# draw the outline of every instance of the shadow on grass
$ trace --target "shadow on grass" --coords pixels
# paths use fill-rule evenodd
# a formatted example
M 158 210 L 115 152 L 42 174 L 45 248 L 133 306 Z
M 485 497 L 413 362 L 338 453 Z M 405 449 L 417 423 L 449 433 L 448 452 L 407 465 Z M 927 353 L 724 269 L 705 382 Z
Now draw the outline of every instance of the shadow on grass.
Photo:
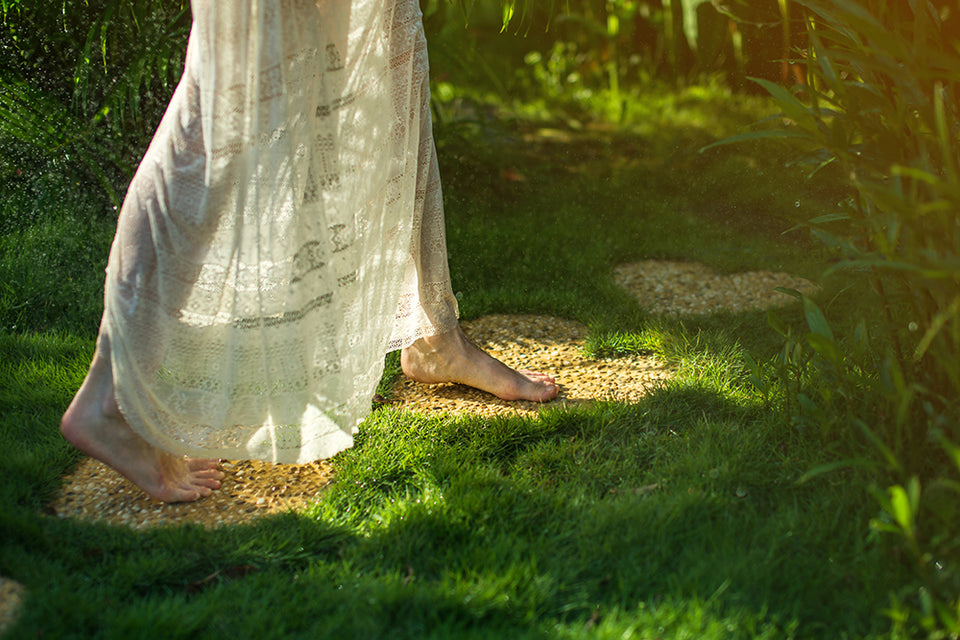
M 5 476 L 0 513 L 0 573 L 25 582 L 32 596 L 12 637 L 101 635 L 105 637 L 192 636 L 201 633 L 278 637 L 619 637 L 632 629 L 642 637 L 682 635 L 710 638 L 866 635 L 876 632 L 881 622 L 876 613 L 899 574 L 880 549 L 863 539 L 870 501 L 859 484 L 793 483 L 809 466 L 811 444 L 764 409 L 692 375 L 663 386 L 635 406 L 607 403 L 573 410 L 549 409 L 536 419 L 427 416 L 382 409 L 365 424 L 355 448 L 337 457 L 338 481 L 312 511 L 214 531 L 187 526 L 136 534 L 129 530 L 57 520 L 41 515 L 43 504 L 77 456 L 55 431 L 58 418 L 84 373 L 90 357 L 90 342 L 61 334 L 0 335 L 3 374 L 0 470 Z
M 876 630 L 875 608 L 889 583 L 876 548 L 866 548 L 862 536 L 864 495 L 853 488 L 794 487 L 790 479 L 800 468 L 759 425 L 759 412 L 745 412 L 709 389 L 677 388 L 630 407 L 606 403 L 589 410 L 548 411 L 537 420 L 476 420 L 380 411 L 366 425 L 356 448 L 340 455 L 338 481 L 310 514 L 275 516 L 246 526 L 209 530 L 188 526 L 135 533 L 130 530 L 56 520 L 8 503 L 0 516 L 0 573 L 24 581 L 32 595 L 13 636 L 179 637 L 210 633 L 244 637 L 619 637 L 631 629 L 641 637 L 683 635 L 724 638 L 862 635 Z

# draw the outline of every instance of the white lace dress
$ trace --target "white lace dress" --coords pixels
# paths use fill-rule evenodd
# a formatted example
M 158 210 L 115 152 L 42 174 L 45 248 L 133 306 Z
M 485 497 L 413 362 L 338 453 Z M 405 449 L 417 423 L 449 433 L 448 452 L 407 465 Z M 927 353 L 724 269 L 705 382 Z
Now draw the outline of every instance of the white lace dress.
M 418 2 L 409 0 L 195 0 L 185 73 L 126 195 L 109 261 L 100 345 L 109 350 L 119 406 L 130 425 L 151 443 L 174 454 L 297 463 L 328 457 L 351 445 L 357 425 L 367 416 L 386 352 L 455 326 L 457 313 L 447 268 L 441 193 L 430 120 L 426 47 Z

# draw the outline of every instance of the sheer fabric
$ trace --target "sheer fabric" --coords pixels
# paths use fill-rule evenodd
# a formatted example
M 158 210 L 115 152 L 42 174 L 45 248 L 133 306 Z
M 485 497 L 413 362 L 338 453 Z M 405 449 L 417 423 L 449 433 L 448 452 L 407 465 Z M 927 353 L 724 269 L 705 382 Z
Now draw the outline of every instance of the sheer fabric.
M 426 48 L 419 7 L 415 0 L 194 0 L 185 72 L 124 200 L 107 271 L 102 345 L 109 348 L 118 402 L 129 425 L 154 445 L 177 454 L 301 463 L 329 456 L 351 445 L 357 424 L 367 415 L 386 352 L 455 326 L 457 313 L 447 267 L 440 182 L 431 130 Z

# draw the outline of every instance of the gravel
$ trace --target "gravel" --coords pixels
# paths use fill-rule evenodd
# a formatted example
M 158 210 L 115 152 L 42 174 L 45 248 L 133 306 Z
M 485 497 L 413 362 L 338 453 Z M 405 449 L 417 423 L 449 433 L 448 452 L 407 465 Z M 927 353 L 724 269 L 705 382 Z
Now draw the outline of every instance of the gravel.
M 818 290 L 811 281 L 785 273 L 760 270 L 727 274 L 721 274 L 704 265 L 697 263 L 662 260 L 648 260 L 616 266 L 613 274 L 616 283 L 633 295 L 645 309 L 654 314 L 671 315 L 690 315 L 711 313 L 719 311 L 747 311 L 782 306 L 795 301 L 794 297 L 774 290 L 778 287 L 797 290 L 809 296 Z

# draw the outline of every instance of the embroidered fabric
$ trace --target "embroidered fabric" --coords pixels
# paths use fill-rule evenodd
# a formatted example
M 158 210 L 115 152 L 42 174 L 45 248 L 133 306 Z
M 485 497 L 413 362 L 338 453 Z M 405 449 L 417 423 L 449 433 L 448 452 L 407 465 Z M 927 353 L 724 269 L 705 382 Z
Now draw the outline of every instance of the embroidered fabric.
M 155 446 L 176 454 L 300 463 L 328 457 L 351 445 L 356 428 L 368 413 L 386 352 L 455 326 L 458 308 L 449 283 L 440 184 L 430 119 L 427 53 L 417 0 L 195 0 L 184 75 L 126 194 L 108 264 L 101 344 L 109 349 L 118 403 L 130 426 Z

